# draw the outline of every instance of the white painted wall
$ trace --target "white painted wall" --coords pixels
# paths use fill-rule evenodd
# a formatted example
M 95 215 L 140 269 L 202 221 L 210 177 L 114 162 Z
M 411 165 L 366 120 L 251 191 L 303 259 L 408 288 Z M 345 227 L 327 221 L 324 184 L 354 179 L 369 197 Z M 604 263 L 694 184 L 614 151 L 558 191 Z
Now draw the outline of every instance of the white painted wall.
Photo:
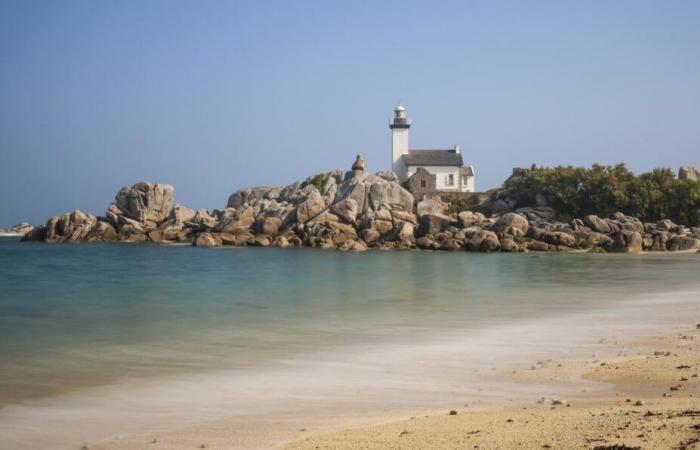
M 475 183 L 473 175 L 468 177 L 466 186 L 460 185 L 460 168 L 452 166 L 420 166 L 422 167 L 432 174 L 436 175 L 436 189 L 447 191 L 474 192 Z M 406 177 L 408 178 L 414 174 L 418 167 L 410 166 L 406 172 Z M 447 184 L 449 174 L 453 175 L 453 184 L 451 185 Z
M 475 185 L 475 177 L 473 176 L 466 176 L 467 180 L 466 186 L 463 186 L 463 192 L 476 192 Z
M 395 128 L 391 130 L 392 132 L 392 169 L 398 176 L 401 182 L 405 181 L 407 178 L 402 158 L 402 155 L 408 154 L 408 136 L 409 128 Z

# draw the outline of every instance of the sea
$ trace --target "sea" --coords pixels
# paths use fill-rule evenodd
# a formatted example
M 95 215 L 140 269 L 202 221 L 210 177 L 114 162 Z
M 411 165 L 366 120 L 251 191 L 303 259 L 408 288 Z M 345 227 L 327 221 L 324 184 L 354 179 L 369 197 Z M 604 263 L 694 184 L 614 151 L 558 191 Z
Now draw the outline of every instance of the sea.
M 499 376 L 507 371 L 572 357 L 597 358 L 621 354 L 606 343 L 693 328 L 700 320 L 700 255 L 647 253 L 638 255 L 526 253 L 522 254 L 406 251 L 370 251 L 358 253 L 304 249 L 162 247 L 149 244 L 45 244 L 0 237 L 0 448 L 72 448 L 121 436 L 227 420 L 250 427 L 257 421 L 314 420 L 331 417 L 533 401 L 548 390 L 557 395 L 605 388 L 580 379 L 544 386 L 518 383 Z

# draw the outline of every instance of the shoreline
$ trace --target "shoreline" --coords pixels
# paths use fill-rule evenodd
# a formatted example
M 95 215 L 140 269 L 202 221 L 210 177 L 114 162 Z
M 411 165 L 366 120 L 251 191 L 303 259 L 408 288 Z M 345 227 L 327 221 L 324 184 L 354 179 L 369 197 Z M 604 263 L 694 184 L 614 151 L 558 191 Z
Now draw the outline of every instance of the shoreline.
M 700 416 L 700 382 L 698 378 L 700 359 L 697 342 L 700 338 L 700 329 L 693 328 L 681 333 L 643 338 L 629 345 L 647 347 L 651 344 L 660 349 L 651 354 L 594 360 L 566 360 L 550 367 L 543 366 L 536 374 L 522 370 L 511 373 L 512 378 L 524 380 L 539 378 L 555 379 L 576 376 L 610 386 L 614 395 L 589 395 L 582 393 L 569 399 L 543 398 L 536 402 L 520 404 L 508 407 L 494 406 L 486 408 L 431 412 L 368 427 L 351 427 L 331 433 L 322 433 L 286 444 L 284 448 L 290 450 L 322 448 L 492 448 L 495 443 L 501 448 L 535 449 L 548 448 L 589 448 L 612 449 L 655 448 L 691 448 L 700 441 L 700 430 L 697 423 Z
M 154 448 L 190 448 L 204 445 L 208 448 L 279 448 L 286 445 L 290 448 L 424 448 L 429 447 L 436 432 L 463 444 L 461 433 L 466 425 L 461 420 L 479 423 L 480 431 L 469 443 L 480 441 L 488 449 L 488 439 L 511 439 L 493 434 L 510 418 L 516 420 L 532 413 L 535 420 L 548 424 L 560 421 L 559 412 L 565 412 L 565 420 L 579 423 L 593 412 L 598 415 L 615 406 L 621 392 L 617 386 L 595 372 L 611 367 L 622 367 L 620 382 L 629 384 L 632 372 L 623 368 L 635 364 L 658 351 L 672 351 L 692 362 L 695 371 L 700 361 L 697 352 L 679 354 L 677 332 L 694 337 L 684 342 L 693 344 L 693 339 L 700 339 L 700 334 L 687 319 L 682 326 L 665 323 L 650 324 L 650 333 L 620 338 L 601 338 L 600 345 L 608 349 L 586 359 L 579 351 L 576 355 L 550 354 L 552 361 L 544 356 L 530 367 L 507 365 L 495 370 L 486 366 L 479 376 L 484 382 L 484 389 L 499 389 L 494 379 L 504 383 L 505 394 L 494 400 L 460 402 L 459 395 L 454 395 L 455 402 L 442 408 L 427 405 L 396 409 L 379 404 L 364 410 L 348 409 L 346 413 L 323 419 L 299 413 L 277 418 L 252 415 L 247 419 L 227 419 L 177 428 L 154 430 L 148 433 L 95 442 L 89 448 L 117 449 Z M 653 370 L 661 377 L 651 385 L 637 381 L 638 391 L 623 391 L 635 401 L 640 400 L 650 407 L 690 408 L 695 399 L 682 399 L 677 395 L 665 399 L 657 405 L 655 397 L 644 392 L 669 383 L 667 376 L 675 376 L 675 357 L 657 357 L 652 360 L 660 366 Z M 539 397 L 557 398 L 573 402 L 571 407 L 537 404 Z M 457 411 L 457 421 L 444 423 L 450 409 Z M 434 446 L 451 448 L 450 441 L 442 441 Z M 696 385 L 683 393 L 700 393 Z M 660 308 L 662 304 L 651 302 L 650 308 Z M 523 390 L 520 396 L 514 396 L 514 388 Z M 690 309 L 697 314 L 698 308 L 696 301 Z M 489 423 L 493 424 L 493 432 L 487 432 Z M 678 303 L 671 302 L 670 307 L 677 307 Z M 586 344 L 575 349 L 587 349 Z M 543 448 L 538 446 L 516 448 Z M 678 435 L 680 429 L 673 428 Z

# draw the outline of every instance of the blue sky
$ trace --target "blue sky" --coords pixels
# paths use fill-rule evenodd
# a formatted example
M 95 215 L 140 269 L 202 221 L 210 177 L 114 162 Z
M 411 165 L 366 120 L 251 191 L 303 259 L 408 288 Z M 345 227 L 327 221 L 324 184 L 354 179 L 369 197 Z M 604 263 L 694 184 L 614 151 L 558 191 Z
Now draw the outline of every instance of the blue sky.
M 460 143 L 467 162 L 476 166 L 478 189 L 497 187 L 515 166 L 625 162 L 636 172 L 700 162 L 700 1 L 681 1 L 383 2 L 84 1 L 44 2 L 7 0 L 0 5 L 0 227 L 24 220 L 42 223 L 47 217 L 77 208 L 101 215 L 119 187 L 143 180 L 174 183 L 178 202 L 194 208 L 223 208 L 230 193 L 239 188 L 256 185 L 282 185 L 321 171 L 350 167 L 356 153 L 365 152 L 371 170 L 389 169 L 389 115 L 399 99 L 412 119 L 411 147 L 447 147 Z

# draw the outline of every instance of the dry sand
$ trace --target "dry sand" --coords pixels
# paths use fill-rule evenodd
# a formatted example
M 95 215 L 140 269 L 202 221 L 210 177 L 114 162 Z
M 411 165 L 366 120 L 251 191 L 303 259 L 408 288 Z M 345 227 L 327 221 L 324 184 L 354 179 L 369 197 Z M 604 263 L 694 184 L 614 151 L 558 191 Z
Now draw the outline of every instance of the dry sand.
M 590 398 L 584 393 L 573 399 L 544 399 L 532 404 L 492 409 L 443 411 L 399 421 L 314 436 L 288 444 L 287 449 L 543 449 L 549 448 L 566 449 L 700 449 L 700 351 L 700 332 L 693 330 L 685 334 L 647 339 L 632 344 L 645 348 L 659 348 L 649 355 L 604 360 L 568 361 L 560 363 L 543 362 L 530 370 L 514 372 L 503 376 L 522 381 L 578 377 L 611 384 L 615 395 L 607 398 Z

